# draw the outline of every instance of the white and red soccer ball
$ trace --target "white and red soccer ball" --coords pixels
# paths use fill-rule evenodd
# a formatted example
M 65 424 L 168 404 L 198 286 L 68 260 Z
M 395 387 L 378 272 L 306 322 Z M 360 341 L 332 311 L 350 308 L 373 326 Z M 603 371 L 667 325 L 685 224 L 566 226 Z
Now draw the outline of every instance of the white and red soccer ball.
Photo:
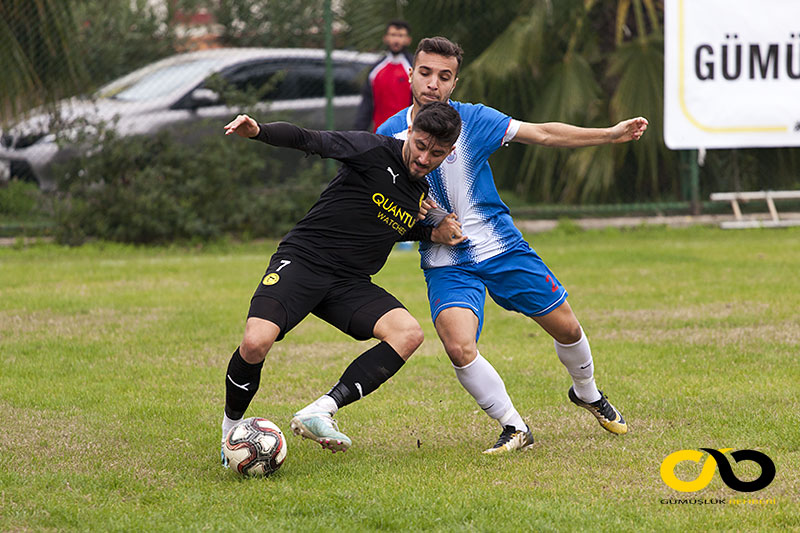
M 272 422 L 264 418 L 252 417 L 244 420 L 232 428 L 226 436 L 223 447 L 224 454 L 228 460 L 229 468 L 242 475 L 251 476 L 268 476 L 278 470 L 286 458 L 287 450 L 286 440 L 280 429 Z

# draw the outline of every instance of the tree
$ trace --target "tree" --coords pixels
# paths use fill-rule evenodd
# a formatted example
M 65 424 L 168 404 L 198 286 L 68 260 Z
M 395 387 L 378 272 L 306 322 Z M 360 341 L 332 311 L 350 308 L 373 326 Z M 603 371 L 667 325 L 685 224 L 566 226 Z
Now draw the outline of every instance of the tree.
M 226 46 L 251 47 L 255 46 L 272 47 L 308 47 L 319 48 L 324 46 L 324 23 L 323 16 L 325 0 L 286 1 L 282 0 L 225 0 L 212 3 L 211 10 L 215 19 L 222 29 L 219 41 Z M 341 11 L 334 2 L 334 26 L 341 26 Z M 335 46 L 344 46 L 340 38 Z
M 174 32 L 173 15 L 177 8 L 193 6 L 197 0 L 183 0 L 176 2 L 165 2 L 163 10 L 154 9 L 146 0 L 35 0 L 0 0 L 0 68 L 5 75 L 0 76 L 1 111 L 0 124 L 6 124 L 16 115 L 26 110 L 70 96 L 91 91 L 101 84 L 138 67 L 174 52 L 179 42 Z
M 557 2 L 532 1 L 465 71 L 460 90 L 473 98 L 480 98 L 518 118 L 533 122 L 557 121 L 589 126 L 605 126 L 626 118 L 643 115 L 651 122 L 648 132 L 638 143 L 571 150 L 559 150 L 538 146 L 531 146 L 505 156 L 498 164 L 505 172 L 499 172 L 501 185 L 535 201 L 576 203 L 604 201 L 631 201 L 645 197 L 657 199 L 674 189 L 659 182 L 661 165 L 674 166 L 674 156 L 664 146 L 662 137 L 663 51 L 660 16 L 652 0 L 619 0 L 615 6 L 593 0 L 564 0 Z
M 154 61 L 176 52 L 182 45 L 182 40 L 176 33 L 175 12 L 179 9 L 190 10 L 196 0 L 164 1 L 160 9 L 144 0 L 94 0 L 79 2 L 73 10 L 80 23 L 76 39 L 81 56 L 89 75 L 91 89 Z
M 0 78 L 0 94 L 4 95 L 1 110 L 0 124 L 6 123 L 11 117 L 25 109 L 77 92 L 85 85 L 88 75 L 85 65 L 81 60 L 78 48 L 74 46 L 78 26 L 74 13 L 74 2 L 70 0 L 39 0 L 35 3 L 28 0 L 0 0 L 0 67 L 4 73 Z
M 508 27 L 509 23 L 531 2 L 527 0 L 516 2 L 500 2 L 492 0 L 347 0 L 344 6 L 342 34 L 349 45 L 361 50 L 380 50 L 383 46 L 381 41 L 387 21 L 397 18 L 407 20 L 412 28 L 411 35 L 417 42 L 420 38 L 442 35 L 460 44 L 465 52 L 465 65 L 473 60 Z

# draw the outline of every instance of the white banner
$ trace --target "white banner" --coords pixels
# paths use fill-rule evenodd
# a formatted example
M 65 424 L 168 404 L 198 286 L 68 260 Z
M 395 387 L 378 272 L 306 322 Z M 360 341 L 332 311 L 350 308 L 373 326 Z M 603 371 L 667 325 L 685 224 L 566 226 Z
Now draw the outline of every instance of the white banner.
M 800 0 L 665 0 L 665 72 L 664 133 L 667 146 L 672 149 L 762 147 L 800 146 Z

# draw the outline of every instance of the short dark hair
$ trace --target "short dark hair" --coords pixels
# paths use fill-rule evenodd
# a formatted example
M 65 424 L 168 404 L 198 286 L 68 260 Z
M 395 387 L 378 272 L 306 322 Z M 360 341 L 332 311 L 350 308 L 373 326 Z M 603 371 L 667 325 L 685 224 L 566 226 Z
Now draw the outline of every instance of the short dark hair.
M 444 37 L 436 36 L 437 37 L 425 38 L 420 41 L 414 55 L 414 63 L 416 66 L 418 53 L 422 52 L 439 55 L 446 57 L 456 57 L 458 65 L 456 75 L 460 69 L 463 57 L 463 49 L 457 44 Z
M 388 22 L 385 29 L 386 34 L 390 28 L 393 27 L 404 29 L 410 34 L 411 33 L 411 29 L 410 25 L 407 21 L 399 19 L 393 19 Z
M 451 146 L 455 143 L 459 136 L 461 131 L 461 119 L 459 114 L 451 105 L 441 102 L 431 102 L 422 106 L 418 112 L 413 122 L 412 129 L 430 134 L 440 143 Z

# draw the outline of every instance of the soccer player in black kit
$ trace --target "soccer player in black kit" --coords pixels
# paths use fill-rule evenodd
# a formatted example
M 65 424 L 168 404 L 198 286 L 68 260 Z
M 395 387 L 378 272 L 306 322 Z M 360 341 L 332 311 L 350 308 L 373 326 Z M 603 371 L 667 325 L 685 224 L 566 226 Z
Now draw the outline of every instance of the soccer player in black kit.
M 423 203 L 429 189 L 425 177 L 450 154 L 462 128 L 459 114 L 447 103 L 435 102 L 421 108 L 410 128 L 405 141 L 361 131 L 341 132 L 311 131 L 284 122 L 261 124 L 243 114 L 225 126 L 226 135 L 234 133 L 280 147 L 288 147 L 339 160 L 344 164 L 303 219 L 283 238 L 252 298 L 242 342 L 231 357 L 226 374 L 226 396 L 222 432 L 223 437 L 242 418 L 259 386 L 262 365 L 270 348 L 311 312 L 359 341 L 376 337 L 380 342 L 357 357 L 343 373 L 331 390 L 295 414 L 290 425 L 295 434 L 312 439 L 334 452 L 346 450 L 352 443 L 332 418 L 338 409 L 368 395 L 395 374 L 423 341 L 421 326 L 394 296 L 371 282 L 371 277 L 384 265 L 396 241 L 425 240 L 453 244 L 463 241 L 459 224 L 452 215 L 433 228 L 417 222 L 431 204 Z

